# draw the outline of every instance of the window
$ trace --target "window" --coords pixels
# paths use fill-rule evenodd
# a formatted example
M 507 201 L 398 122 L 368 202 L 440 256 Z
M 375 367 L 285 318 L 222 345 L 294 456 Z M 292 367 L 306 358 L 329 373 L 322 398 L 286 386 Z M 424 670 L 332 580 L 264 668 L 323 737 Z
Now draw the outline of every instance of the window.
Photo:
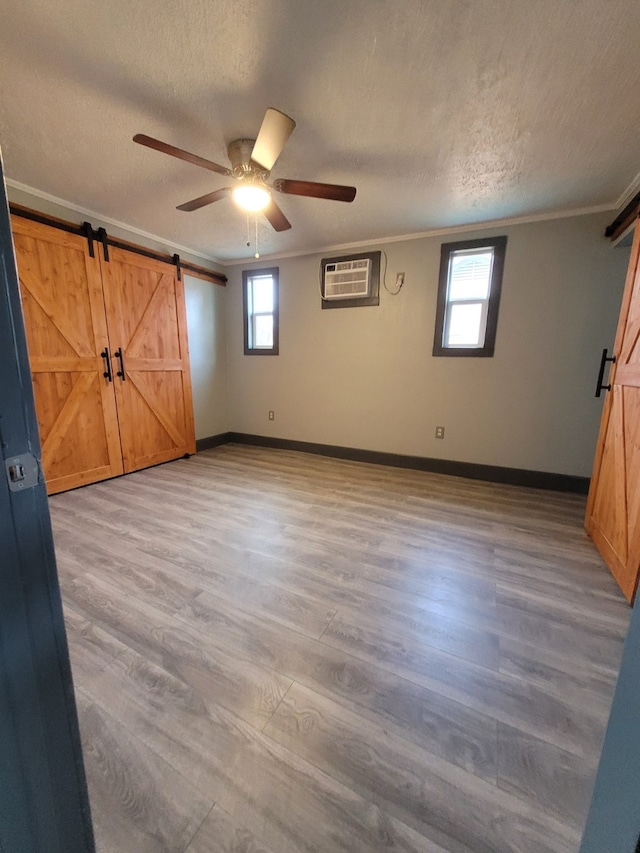
M 244 354 L 278 355 L 278 267 L 260 270 L 243 271 L 244 346 Z
M 507 237 L 499 237 L 489 239 L 442 244 L 435 332 L 433 350 L 433 356 L 463 356 L 492 357 L 494 351 L 502 277 Z

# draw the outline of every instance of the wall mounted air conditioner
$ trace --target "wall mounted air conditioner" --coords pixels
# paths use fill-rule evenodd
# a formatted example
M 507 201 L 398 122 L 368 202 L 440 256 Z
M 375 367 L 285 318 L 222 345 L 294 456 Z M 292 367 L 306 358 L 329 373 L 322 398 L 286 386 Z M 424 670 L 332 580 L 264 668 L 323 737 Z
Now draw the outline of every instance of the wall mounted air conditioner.
M 355 260 L 348 260 L 324 264 L 324 299 L 342 299 L 370 295 L 370 258 Z
M 379 305 L 379 288 L 380 252 L 372 252 L 340 257 L 322 259 L 321 266 L 322 307 L 353 307 L 361 305 Z

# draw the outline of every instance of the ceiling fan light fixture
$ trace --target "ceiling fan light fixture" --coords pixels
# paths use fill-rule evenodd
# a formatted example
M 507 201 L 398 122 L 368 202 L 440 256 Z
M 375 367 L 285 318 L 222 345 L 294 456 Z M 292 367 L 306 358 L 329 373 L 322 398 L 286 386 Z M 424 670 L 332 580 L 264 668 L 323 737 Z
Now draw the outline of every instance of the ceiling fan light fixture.
M 271 199 L 271 194 L 265 187 L 249 183 L 244 183 L 234 188 L 232 192 L 232 197 L 236 204 L 244 210 L 250 212 L 256 212 L 264 210 L 269 204 Z
M 295 121 L 277 109 L 269 107 L 266 111 L 256 139 L 240 138 L 232 140 L 226 148 L 231 168 L 220 165 L 190 152 L 144 134 L 136 134 L 133 138 L 134 142 L 189 163 L 235 179 L 237 183 L 235 187 L 226 186 L 177 206 L 180 211 L 193 212 L 231 195 L 237 206 L 246 213 L 262 212 L 268 222 L 277 233 L 291 229 L 291 223 L 273 199 L 271 190 L 288 195 L 299 196 L 345 202 L 352 202 L 357 194 L 355 187 L 300 180 L 278 179 L 267 185 L 271 172 L 295 126 Z

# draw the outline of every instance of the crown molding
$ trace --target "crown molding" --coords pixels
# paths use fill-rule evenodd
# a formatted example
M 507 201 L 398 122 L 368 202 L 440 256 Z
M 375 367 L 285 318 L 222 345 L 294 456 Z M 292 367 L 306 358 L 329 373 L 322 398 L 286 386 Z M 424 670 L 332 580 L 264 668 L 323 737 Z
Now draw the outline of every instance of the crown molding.
M 422 231 L 408 234 L 377 238 L 355 242 L 329 245 L 315 249 L 265 255 L 260 257 L 260 262 L 344 251 L 406 241 L 474 232 L 517 225 L 610 212 L 616 209 L 611 203 L 594 206 L 550 213 L 544 213 L 491 220 Z M 227 260 L 220 262 L 227 267 L 257 263 L 252 256 L 251 258 Z
M 615 206 L 616 211 L 617 210 L 625 207 L 640 190 L 640 174 L 639 172 L 619 198 Z
M 331 244 L 311 249 L 304 249 L 261 256 L 260 262 L 337 252 L 407 241 L 482 231 L 490 229 L 616 211 L 623 207 L 640 189 L 640 172 L 616 201 L 611 203 L 567 210 L 503 218 L 432 229 L 400 235 L 382 237 L 348 243 Z M 224 268 L 257 263 L 254 257 L 228 259 L 220 259 L 130 225 L 9 178 L 5 178 L 6 183 L 9 187 L 113 226 L 123 231 L 165 246 L 170 245 L 179 251 L 218 265 Z

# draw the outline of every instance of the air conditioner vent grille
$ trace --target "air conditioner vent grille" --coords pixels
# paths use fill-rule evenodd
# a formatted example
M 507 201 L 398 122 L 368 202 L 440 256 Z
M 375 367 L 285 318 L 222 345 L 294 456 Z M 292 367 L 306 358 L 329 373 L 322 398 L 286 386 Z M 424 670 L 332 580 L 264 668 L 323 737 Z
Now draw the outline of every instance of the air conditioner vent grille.
M 324 273 L 324 299 L 336 299 L 356 297 L 360 296 L 364 297 L 370 294 L 370 258 L 351 260 L 325 264 Z

